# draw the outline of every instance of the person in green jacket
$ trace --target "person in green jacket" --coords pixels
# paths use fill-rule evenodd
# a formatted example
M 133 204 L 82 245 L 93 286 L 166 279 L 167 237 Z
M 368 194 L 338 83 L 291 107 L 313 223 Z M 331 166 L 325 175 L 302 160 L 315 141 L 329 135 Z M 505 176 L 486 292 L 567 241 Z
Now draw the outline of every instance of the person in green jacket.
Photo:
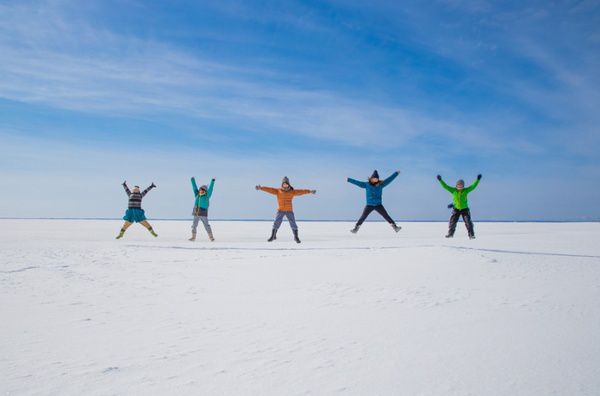
M 451 193 L 453 197 L 452 212 L 449 223 L 449 231 L 445 238 L 453 238 L 458 220 L 462 216 L 464 222 L 470 239 L 475 239 L 474 228 L 471 218 L 470 210 L 468 206 L 468 194 L 474 190 L 478 185 L 483 175 L 479 174 L 475 182 L 470 186 L 465 188 L 465 184 L 463 180 L 457 180 L 456 187 L 452 187 L 445 183 L 440 175 L 437 175 L 437 178 L 444 189 Z
M 214 177 L 210 182 L 209 186 L 203 185 L 198 189 L 194 176 L 191 181 L 195 199 L 193 211 L 192 237 L 188 240 L 195 241 L 196 239 L 198 222 L 202 221 L 202 222 L 210 240 L 210 241 L 214 241 L 214 239 L 211 227 L 208 221 L 208 213 L 209 203 L 213 190 L 215 181 Z

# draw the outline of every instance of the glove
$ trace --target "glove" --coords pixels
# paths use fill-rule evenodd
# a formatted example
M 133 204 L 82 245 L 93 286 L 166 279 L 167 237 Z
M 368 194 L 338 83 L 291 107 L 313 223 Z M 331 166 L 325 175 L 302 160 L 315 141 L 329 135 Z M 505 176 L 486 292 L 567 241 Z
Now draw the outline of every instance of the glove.
M 260 190 L 261 185 L 260 187 L 260 185 L 256 185 L 255 188 L 256 190 Z
M 216 179 L 214 178 L 210 179 L 214 182 Z
M 316 194 L 317 191 L 315 190 L 311 190 L 311 194 Z
M 437 175 L 437 180 L 441 181 L 442 180 L 442 176 L 441 175 Z
M 156 188 L 156 186 L 153 181 L 150 187 L 152 188 Z
M 126 185 L 126 181 L 125 180 L 122 184 L 124 187 Z
M 480 174 L 477 176 L 477 180 L 481 180 L 482 178 L 482 174 Z

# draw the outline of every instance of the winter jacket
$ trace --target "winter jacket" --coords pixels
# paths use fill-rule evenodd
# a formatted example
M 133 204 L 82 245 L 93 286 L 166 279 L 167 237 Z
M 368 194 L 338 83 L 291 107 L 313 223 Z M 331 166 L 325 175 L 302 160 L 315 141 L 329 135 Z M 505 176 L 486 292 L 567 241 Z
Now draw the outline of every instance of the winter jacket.
M 474 190 L 479 184 L 480 180 L 478 178 L 473 184 L 468 187 L 466 187 L 459 191 L 459 190 L 446 184 L 443 180 L 439 180 L 442 187 L 452 194 L 453 198 L 453 205 L 455 209 L 462 210 L 468 208 L 468 194 Z
M 379 183 L 375 185 L 368 182 L 363 182 L 350 178 L 347 179 L 348 182 L 362 188 L 366 189 L 366 196 L 367 206 L 376 206 L 382 204 L 382 196 L 383 188 L 390 184 L 399 174 L 398 172 L 395 172 L 386 179 Z
M 278 210 L 281 211 L 292 212 L 293 208 L 292 201 L 294 197 L 311 193 L 311 190 L 305 189 L 293 189 L 286 191 L 280 188 L 278 189 L 270 187 L 264 187 L 260 186 L 259 189 L 270 194 L 276 195 L 278 200 Z
M 191 180 L 193 190 L 195 198 L 195 202 L 194 206 L 204 209 L 208 209 L 209 205 L 210 198 L 211 198 L 214 186 L 215 181 L 216 180 L 212 179 L 209 185 L 208 189 L 204 195 L 199 195 L 199 191 L 194 177 L 192 177 Z
M 141 205 L 143 197 L 153 188 L 156 186 L 152 185 L 145 189 L 144 191 L 136 193 L 137 192 L 131 192 L 126 183 L 123 183 L 124 190 L 129 198 L 128 205 L 128 209 L 141 209 Z

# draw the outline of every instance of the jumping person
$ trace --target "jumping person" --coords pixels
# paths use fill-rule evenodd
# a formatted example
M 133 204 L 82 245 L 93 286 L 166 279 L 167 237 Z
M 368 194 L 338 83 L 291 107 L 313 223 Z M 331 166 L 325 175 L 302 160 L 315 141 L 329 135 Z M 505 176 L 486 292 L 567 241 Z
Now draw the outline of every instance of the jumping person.
M 141 208 L 142 200 L 144 197 L 151 189 L 157 186 L 153 183 L 147 188 L 144 191 L 140 192 L 140 187 L 136 185 L 131 192 L 125 181 L 122 184 L 129 199 L 128 202 L 128 208 L 123 219 L 125 222 L 116 239 L 121 239 L 126 231 L 134 222 L 139 223 L 145 227 L 154 237 L 158 236 L 146 219 L 144 210 Z
M 195 202 L 193 210 L 192 237 L 188 240 L 195 241 L 197 233 L 197 227 L 200 220 L 202 222 L 210 240 L 210 241 L 214 241 L 214 239 L 211 227 L 208 221 L 208 213 L 209 203 L 213 190 L 215 181 L 214 177 L 210 182 L 209 186 L 203 185 L 198 189 L 194 176 L 191 180 L 193 190 L 195 198 Z
M 385 180 L 381 181 L 377 170 L 375 170 L 366 183 L 350 178 L 347 179 L 348 182 L 366 190 L 366 205 L 361 216 L 354 227 L 351 231 L 353 233 L 357 233 L 362 224 L 371 213 L 373 211 L 377 211 L 392 227 L 395 232 L 397 232 L 402 228 L 396 225 L 395 221 L 390 217 L 382 203 L 382 196 L 383 188 L 388 185 L 399 175 L 400 171 L 396 171 Z
M 475 239 L 474 227 L 471 218 L 470 210 L 468 206 L 468 194 L 474 190 L 478 185 L 483 175 L 479 174 L 475 182 L 470 186 L 465 188 L 465 184 L 462 179 L 457 181 L 456 187 L 452 187 L 445 183 L 440 175 L 437 175 L 437 178 L 444 189 L 451 193 L 453 197 L 453 202 L 451 206 L 453 210 L 449 222 L 449 229 L 446 238 L 452 238 L 454 235 L 459 217 L 462 217 L 468 232 L 469 239 Z
M 272 233 L 268 241 L 269 242 L 276 240 L 276 235 L 285 215 L 287 218 L 293 233 L 295 242 L 301 243 L 298 234 L 298 228 L 295 220 L 295 216 L 293 210 L 292 201 L 294 197 L 307 194 L 316 194 L 316 190 L 301 189 L 295 190 L 290 184 L 288 177 L 284 177 L 282 181 L 281 188 L 264 187 L 259 185 L 255 186 L 256 190 L 260 190 L 277 196 L 278 202 L 278 209 L 273 226 Z

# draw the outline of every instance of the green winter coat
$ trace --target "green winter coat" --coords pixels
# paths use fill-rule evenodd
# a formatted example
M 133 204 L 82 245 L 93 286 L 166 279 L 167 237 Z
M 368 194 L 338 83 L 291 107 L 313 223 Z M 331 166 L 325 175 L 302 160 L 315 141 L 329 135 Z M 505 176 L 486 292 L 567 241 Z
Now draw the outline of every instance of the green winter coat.
M 480 181 L 478 178 L 473 184 L 459 191 L 459 190 L 446 184 L 443 180 L 439 180 L 442 187 L 452 194 L 453 198 L 453 204 L 454 208 L 460 210 L 468 208 L 468 194 L 476 188 Z

